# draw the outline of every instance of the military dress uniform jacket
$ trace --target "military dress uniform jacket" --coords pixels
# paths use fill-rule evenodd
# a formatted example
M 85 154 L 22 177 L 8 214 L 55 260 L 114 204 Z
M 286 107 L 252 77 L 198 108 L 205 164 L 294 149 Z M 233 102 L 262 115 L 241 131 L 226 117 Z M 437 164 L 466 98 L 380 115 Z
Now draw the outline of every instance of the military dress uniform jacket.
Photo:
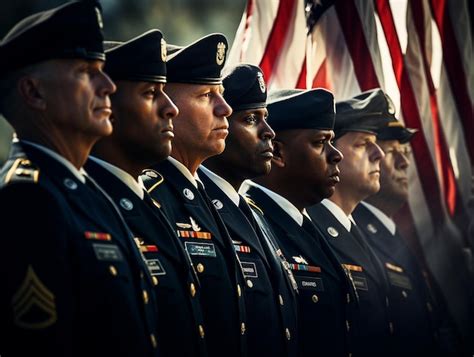
M 296 307 L 293 290 L 289 285 L 284 282 L 285 277 L 280 275 L 285 274 L 278 262 L 275 261 L 273 256 L 268 254 L 268 246 L 264 246 L 265 242 L 248 206 L 244 198 L 240 197 L 242 210 L 210 179 L 204 171 L 199 170 L 199 176 L 203 183 L 206 191 L 223 220 L 230 234 L 241 264 L 245 278 L 244 290 L 246 307 L 248 332 L 247 339 L 248 353 L 252 356 L 296 356 L 297 345 L 296 338 Z M 243 209 L 247 212 L 247 216 L 243 213 Z M 257 233 L 258 229 L 260 237 Z
M 208 351 L 210 356 L 246 356 L 246 321 L 244 297 L 242 291 L 244 280 L 232 242 L 224 225 L 217 212 L 204 193 L 195 187 L 169 160 L 165 160 L 144 173 L 141 177 L 151 197 L 162 206 L 163 211 L 178 234 L 180 242 L 190 257 L 198 276 L 201 290 L 201 301 L 204 318 L 203 334 L 205 333 Z
M 357 332 L 357 336 L 354 350 L 356 356 L 391 356 L 392 344 L 391 336 L 393 329 L 389 307 L 388 288 L 388 282 L 380 262 L 376 261 L 371 251 L 367 251 L 366 244 L 359 243 L 361 236 L 357 238 L 343 226 L 331 212 L 322 203 L 310 207 L 307 211 L 313 222 L 317 225 L 327 241 L 334 250 L 339 261 L 350 275 L 357 290 L 359 298 L 360 317 Z
M 436 317 L 433 310 L 435 305 L 430 296 L 429 290 L 418 264 L 399 234 L 392 235 L 383 223 L 363 204 L 359 204 L 353 213 L 354 218 L 360 228 L 364 231 L 368 242 L 384 265 L 389 280 L 391 309 L 393 313 L 394 333 L 395 344 L 394 349 L 397 355 L 415 356 L 428 355 L 439 355 L 438 337 L 436 330 Z
M 61 163 L 39 149 L 25 143 L 14 143 L 7 162 L 0 172 L 0 216 L 2 220 L 0 259 L 0 273 L 2 277 L 2 287 L 0 291 L 0 356 L 42 355 L 50 356 L 157 356 L 156 341 L 156 308 L 151 294 L 148 303 L 143 299 L 145 292 L 152 292 L 151 278 L 128 229 L 116 208 L 94 185 L 83 184 L 74 174 Z
M 336 259 L 329 246 L 317 235 L 316 228 L 311 232 L 300 226 L 270 197 L 259 188 L 252 186 L 246 193 L 262 211 L 266 221 L 270 226 L 281 249 L 292 270 L 298 286 L 298 312 L 299 356 L 347 356 L 352 352 L 351 345 L 351 333 L 357 314 L 357 304 L 354 288 Z
M 96 161 L 89 159 L 85 166 L 86 171 L 102 186 L 120 209 L 123 216 L 131 230 L 148 266 L 156 292 L 156 301 L 158 305 L 158 330 L 157 334 L 158 348 L 162 356 L 206 356 L 205 336 L 199 332 L 203 325 L 203 318 L 200 304 L 197 278 L 190 261 L 183 248 L 179 243 L 176 233 L 167 220 L 158 205 L 154 204 L 146 192 L 143 200 L 139 197 L 120 179 Z

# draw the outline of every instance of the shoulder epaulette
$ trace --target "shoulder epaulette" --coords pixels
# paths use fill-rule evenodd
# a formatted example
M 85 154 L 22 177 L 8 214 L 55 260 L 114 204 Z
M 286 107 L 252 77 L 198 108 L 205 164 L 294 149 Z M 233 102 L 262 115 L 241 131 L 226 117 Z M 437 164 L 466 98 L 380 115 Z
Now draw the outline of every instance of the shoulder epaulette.
M 5 177 L 5 184 L 16 182 L 30 182 L 34 183 L 38 182 L 39 176 L 40 171 L 38 167 L 34 166 L 31 161 L 25 158 L 17 158 L 11 167 L 8 171 Z
M 164 182 L 164 177 L 158 172 L 152 169 L 145 169 L 142 174 L 148 177 L 150 179 L 148 180 L 143 180 L 144 186 L 148 193 L 150 193 L 160 185 Z
M 262 215 L 264 215 L 264 213 L 262 209 L 250 198 L 246 196 L 244 196 L 245 199 L 248 205 L 249 205 L 259 212 Z

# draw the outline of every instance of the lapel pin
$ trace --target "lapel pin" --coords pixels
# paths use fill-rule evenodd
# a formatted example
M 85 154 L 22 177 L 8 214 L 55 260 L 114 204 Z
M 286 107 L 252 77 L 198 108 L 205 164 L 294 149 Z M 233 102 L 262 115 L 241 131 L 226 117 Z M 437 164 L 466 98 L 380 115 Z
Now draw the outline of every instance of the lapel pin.
M 184 196 L 189 200 L 193 200 L 194 198 L 194 194 L 190 189 L 186 188 L 183 191 Z
M 327 232 L 334 238 L 338 237 L 339 233 L 334 227 L 331 226 L 327 228 Z
M 124 209 L 128 211 L 131 211 L 133 208 L 134 207 L 132 202 L 128 199 L 127 198 L 123 198 L 121 199 L 120 200 L 120 206 Z

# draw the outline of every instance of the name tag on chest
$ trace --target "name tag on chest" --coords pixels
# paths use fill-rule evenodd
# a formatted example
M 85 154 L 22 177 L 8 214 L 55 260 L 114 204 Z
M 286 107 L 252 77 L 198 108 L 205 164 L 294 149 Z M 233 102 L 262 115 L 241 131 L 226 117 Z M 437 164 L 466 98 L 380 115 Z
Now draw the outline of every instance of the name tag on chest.
M 324 286 L 323 281 L 322 279 L 317 277 L 295 276 L 298 286 L 299 289 L 306 290 L 318 291 L 320 292 L 324 291 Z
M 192 256 L 196 256 L 215 257 L 217 256 L 215 247 L 213 243 L 205 243 L 189 242 L 185 242 L 185 247 L 188 253 Z

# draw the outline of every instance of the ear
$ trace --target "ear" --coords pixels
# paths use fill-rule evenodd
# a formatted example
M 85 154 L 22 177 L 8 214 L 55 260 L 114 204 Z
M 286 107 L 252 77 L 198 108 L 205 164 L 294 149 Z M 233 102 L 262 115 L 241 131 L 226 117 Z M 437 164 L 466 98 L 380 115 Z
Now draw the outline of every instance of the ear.
M 19 78 L 18 85 L 18 90 L 25 103 L 30 107 L 37 110 L 45 110 L 47 106 L 40 86 L 40 81 L 39 79 L 29 75 Z
M 275 140 L 272 141 L 273 145 L 273 151 L 272 166 L 275 166 L 281 168 L 285 167 L 285 150 L 284 145 L 281 141 Z

